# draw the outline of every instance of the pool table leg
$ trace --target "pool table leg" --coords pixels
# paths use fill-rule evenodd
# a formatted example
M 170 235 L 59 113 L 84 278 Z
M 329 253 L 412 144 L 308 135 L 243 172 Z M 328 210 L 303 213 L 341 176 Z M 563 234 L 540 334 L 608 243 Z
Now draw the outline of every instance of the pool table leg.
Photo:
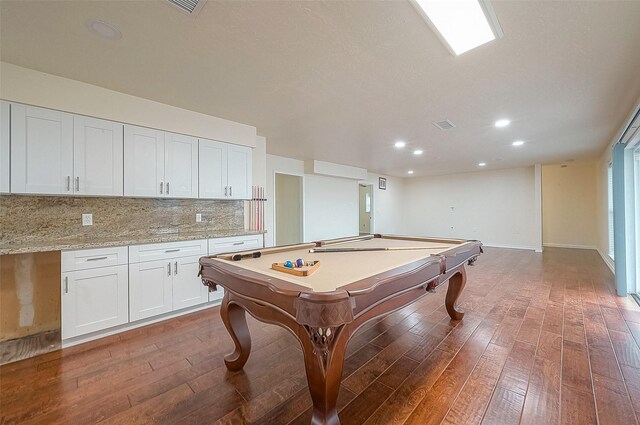
M 449 280 L 448 288 L 445 300 L 445 305 L 448 313 L 453 320 L 460 320 L 464 317 L 464 313 L 456 308 L 456 303 L 464 288 L 466 283 L 466 272 L 463 266 Z
M 221 317 L 229 333 L 235 344 L 235 348 L 234 352 L 225 356 L 224 361 L 227 368 L 232 371 L 236 371 L 242 369 L 249 357 L 251 349 L 251 339 L 246 320 L 246 311 L 240 306 L 230 301 L 230 293 L 225 291 L 220 310 Z
M 305 366 L 309 388 L 313 403 L 312 425 L 339 425 L 337 410 L 337 401 L 342 375 L 346 347 L 348 339 L 345 325 L 335 328 L 310 328 L 305 326 L 307 336 L 300 339 L 303 347 Z M 329 329 L 330 334 L 326 336 Z

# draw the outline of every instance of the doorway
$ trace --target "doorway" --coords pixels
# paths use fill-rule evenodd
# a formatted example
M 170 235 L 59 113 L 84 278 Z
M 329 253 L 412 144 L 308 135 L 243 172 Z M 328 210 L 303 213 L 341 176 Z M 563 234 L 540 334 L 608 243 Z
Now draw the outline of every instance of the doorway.
M 303 241 L 302 220 L 302 177 L 298 176 L 279 173 L 275 173 L 275 183 L 274 187 L 275 197 L 275 246 L 300 243 Z
M 372 189 L 372 185 L 359 184 L 359 234 L 370 234 L 372 231 L 372 214 L 373 208 Z

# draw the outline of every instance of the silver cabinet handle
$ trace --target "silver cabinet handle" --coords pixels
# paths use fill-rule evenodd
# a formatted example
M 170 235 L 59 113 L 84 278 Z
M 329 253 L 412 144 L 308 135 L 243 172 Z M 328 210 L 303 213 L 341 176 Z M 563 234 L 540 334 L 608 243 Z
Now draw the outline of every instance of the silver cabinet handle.
M 174 275 L 177 275 L 178 273 L 178 265 L 177 261 L 175 262 L 174 263 Z
M 224 196 L 226 196 L 224 197 L 228 196 L 228 186 L 225 186 Z
M 168 269 L 167 276 L 171 276 L 171 264 L 169 261 L 168 265 Z
M 170 185 L 168 181 L 166 184 L 166 194 L 169 194 L 170 192 Z
M 67 176 L 66 183 L 66 190 L 69 191 L 70 191 L 70 186 L 71 176 Z
M 105 260 L 109 257 L 106 256 L 102 256 L 104 257 L 99 257 L 89 258 L 85 261 L 96 261 Z
M 68 277 L 65 277 L 64 280 L 64 292 L 65 294 L 69 293 L 68 280 L 69 280 Z
M 74 190 L 79 191 L 80 189 L 80 177 L 76 177 L 76 189 Z
M 180 248 L 176 248 L 178 249 L 172 249 L 166 250 L 163 252 L 168 253 L 179 252 L 180 250 Z
M 163 189 L 164 183 L 162 182 L 160 182 L 160 194 L 163 194 Z
M 229 196 L 232 196 L 232 186 L 229 186 Z
M 241 242 L 236 242 L 232 244 L 234 245 L 242 245 L 246 242 L 242 241 L 239 241 Z

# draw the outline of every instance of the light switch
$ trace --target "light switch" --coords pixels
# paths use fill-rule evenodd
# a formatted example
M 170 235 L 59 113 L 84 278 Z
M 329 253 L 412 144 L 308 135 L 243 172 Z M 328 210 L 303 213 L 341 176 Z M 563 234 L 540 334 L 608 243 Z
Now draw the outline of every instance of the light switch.
M 201 213 L 197 213 L 196 216 L 196 222 L 202 222 L 202 215 Z

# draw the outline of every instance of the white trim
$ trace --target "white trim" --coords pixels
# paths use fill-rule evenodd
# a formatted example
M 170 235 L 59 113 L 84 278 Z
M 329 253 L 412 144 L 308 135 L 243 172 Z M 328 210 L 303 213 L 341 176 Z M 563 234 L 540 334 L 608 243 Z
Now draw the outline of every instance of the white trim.
M 582 249 L 593 250 L 597 250 L 596 246 L 588 245 L 576 245 L 572 244 L 550 243 L 544 243 L 543 246 L 547 247 L 562 248 Z
M 61 346 L 62 348 L 66 348 L 105 337 L 117 334 L 144 326 L 192 313 L 220 305 L 222 299 L 212 301 L 193 307 L 186 308 L 178 311 L 175 311 L 130 323 L 125 324 L 105 330 L 98 331 L 62 341 Z
M 614 275 L 615 275 L 615 266 L 614 268 L 615 263 L 613 259 L 607 254 L 603 254 L 603 253 L 600 249 L 596 249 L 599 254 L 605 263 Z
M 536 247 L 530 246 L 523 246 L 509 245 L 490 243 L 484 243 L 483 241 L 483 246 L 488 247 L 496 248 L 515 249 L 536 251 Z

